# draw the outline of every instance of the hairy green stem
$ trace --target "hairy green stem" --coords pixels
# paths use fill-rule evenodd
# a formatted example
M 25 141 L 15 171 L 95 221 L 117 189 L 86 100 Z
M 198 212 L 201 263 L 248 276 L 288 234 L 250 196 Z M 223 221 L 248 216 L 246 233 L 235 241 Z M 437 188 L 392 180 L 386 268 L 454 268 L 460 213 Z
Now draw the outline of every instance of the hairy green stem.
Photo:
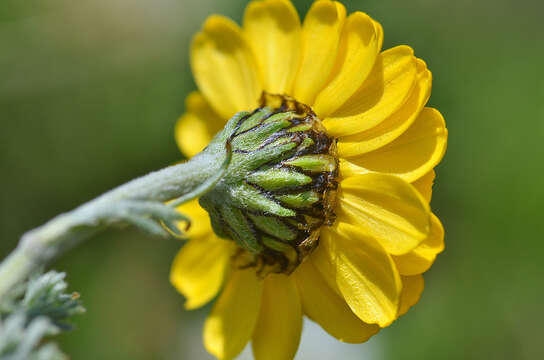
M 174 206 L 190 200 L 205 193 L 221 179 L 231 159 L 230 143 L 229 142 L 230 134 L 239 117 L 235 116 L 227 125 L 212 141 L 205 150 L 187 162 L 162 169 L 131 181 L 112 190 L 67 213 L 59 215 L 43 225 L 24 234 L 15 250 L 0 264 L 0 299 L 16 284 L 24 280 L 35 270 L 47 264 L 68 249 L 106 228 L 113 225 L 134 225 L 154 234 L 168 236 L 168 232 L 161 223 L 172 229 L 177 221 L 186 218 L 175 210 Z

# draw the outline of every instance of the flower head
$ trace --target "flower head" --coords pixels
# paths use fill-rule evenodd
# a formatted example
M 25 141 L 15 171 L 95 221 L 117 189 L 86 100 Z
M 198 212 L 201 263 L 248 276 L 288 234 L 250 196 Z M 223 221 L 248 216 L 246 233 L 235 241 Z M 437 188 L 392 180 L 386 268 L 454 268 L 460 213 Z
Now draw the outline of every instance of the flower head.
M 288 0 L 252 1 L 246 9 L 242 28 L 224 16 L 210 16 L 192 42 L 191 65 L 199 91 L 188 95 L 185 113 L 176 124 L 176 139 L 184 154 L 191 157 L 202 150 L 231 116 L 244 111 L 232 136 L 233 156 L 225 177 L 201 199 L 180 206 L 180 211 L 191 216 L 193 225 L 187 234 L 192 238 L 181 250 L 172 265 L 171 282 L 187 298 L 186 307 L 190 309 L 204 305 L 219 294 L 203 331 L 206 349 L 220 359 L 234 358 L 250 340 L 256 359 L 293 359 L 300 338 L 302 315 L 306 315 L 338 339 L 348 342 L 363 342 L 399 317 L 418 301 L 423 288 L 423 274 L 443 248 L 443 230 L 439 220 L 431 213 L 429 205 L 435 167 L 445 153 L 447 134 L 443 118 L 437 110 L 425 107 L 431 91 L 431 75 L 424 62 L 414 56 L 412 49 L 404 45 L 381 51 L 383 33 L 380 25 L 361 11 L 348 15 L 340 2 L 316 0 L 301 25 L 297 12 Z

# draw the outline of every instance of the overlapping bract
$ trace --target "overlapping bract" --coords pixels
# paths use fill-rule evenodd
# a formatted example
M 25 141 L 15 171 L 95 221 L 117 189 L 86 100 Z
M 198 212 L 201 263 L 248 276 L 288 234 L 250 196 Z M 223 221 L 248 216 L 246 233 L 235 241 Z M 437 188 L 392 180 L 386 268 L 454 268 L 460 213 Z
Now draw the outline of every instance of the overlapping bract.
M 261 108 L 249 113 L 239 113 L 235 130 L 230 136 L 232 157 L 225 174 L 213 188 L 200 198 L 199 203 L 209 213 L 213 229 L 217 235 L 234 240 L 245 252 L 235 260 L 239 267 L 255 266 L 260 277 L 272 272 L 290 274 L 318 244 L 319 233 L 322 226 L 331 224 L 334 216 L 332 209 L 337 187 L 338 162 L 336 158 L 336 141 L 327 135 L 322 125 L 310 108 L 287 96 L 264 93 L 261 100 Z

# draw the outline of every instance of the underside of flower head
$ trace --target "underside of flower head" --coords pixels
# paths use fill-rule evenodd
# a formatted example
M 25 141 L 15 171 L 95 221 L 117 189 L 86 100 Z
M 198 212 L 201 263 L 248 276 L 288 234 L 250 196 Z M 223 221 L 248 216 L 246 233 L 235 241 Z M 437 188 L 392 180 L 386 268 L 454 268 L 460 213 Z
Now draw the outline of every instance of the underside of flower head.
M 234 260 L 240 268 L 255 266 L 262 277 L 270 272 L 289 273 L 309 254 L 314 250 L 318 243 L 321 226 L 333 224 L 334 218 L 334 203 L 337 186 L 338 164 L 336 153 L 336 141 L 327 135 L 325 129 L 311 108 L 287 96 L 263 93 L 261 97 L 261 107 L 241 117 L 230 139 L 233 155 L 226 175 L 213 189 L 200 199 L 200 204 L 209 212 L 213 229 L 219 236 L 233 240 L 241 247 Z
M 256 360 L 293 359 L 299 343 L 303 313 L 340 341 L 362 343 L 391 323 L 418 301 L 423 288 L 423 275 L 444 247 L 442 225 L 430 208 L 434 171 L 445 152 L 448 133 L 439 110 L 426 107 L 431 91 L 431 73 L 410 47 L 402 45 L 382 51 L 383 33 L 381 25 L 366 14 L 358 11 L 347 15 L 345 7 L 337 1 L 316 0 L 302 22 L 290 0 L 258 0 L 247 5 L 242 27 L 226 17 L 211 15 L 194 38 L 191 50 L 191 66 L 198 89 L 186 99 L 186 112 L 176 124 L 176 139 L 183 153 L 190 158 L 201 152 L 223 126 L 237 124 L 231 135 L 232 159 L 223 179 L 197 202 L 184 204 L 178 209 L 194 219 L 188 244 L 180 250 L 172 266 L 171 282 L 187 298 L 186 307 L 194 309 L 218 297 L 203 330 L 206 349 L 219 359 L 234 359 L 250 340 Z

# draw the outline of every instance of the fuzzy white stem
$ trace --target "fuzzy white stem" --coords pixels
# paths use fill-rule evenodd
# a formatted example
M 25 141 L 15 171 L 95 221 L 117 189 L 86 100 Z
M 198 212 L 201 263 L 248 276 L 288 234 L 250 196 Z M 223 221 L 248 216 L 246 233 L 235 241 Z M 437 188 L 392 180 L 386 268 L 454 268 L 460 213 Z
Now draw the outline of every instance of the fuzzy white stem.
M 130 224 L 135 225 L 155 234 L 168 236 L 168 232 L 158 223 L 172 224 L 184 217 L 172 207 L 164 204 L 167 201 L 179 199 L 173 203 L 179 204 L 201 195 L 220 180 L 230 161 L 230 144 L 228 140 L 239 116 L 234 116 L 223 131 L 218 134 L 205 150 L 187 162 L 166 168 L 128 182 L 69 212 L 58 216 L 41 226 L 24 234 L 16 248 L 0 265 L 0 300 L 16 284 L 24 280 L 35 270 L 45 265 L 68 249 L 109 226 Z

